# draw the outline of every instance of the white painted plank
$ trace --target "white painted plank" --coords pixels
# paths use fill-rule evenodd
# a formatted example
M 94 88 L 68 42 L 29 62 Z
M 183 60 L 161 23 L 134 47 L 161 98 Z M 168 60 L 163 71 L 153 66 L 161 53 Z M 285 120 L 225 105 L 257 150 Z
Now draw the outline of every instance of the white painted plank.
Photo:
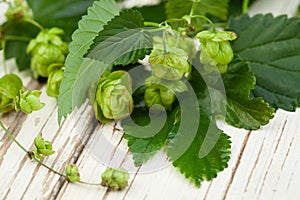
M 130 157 L 127 153 L 126 143 L 122 142 L 119 146 L 123 151 L 113 154 L 114 150 L 107 144 L 108 151 L 100 151 L 103 160 L 114 166 L 121 166 L 131 170 L 130 186 L 127 190 L 120 192 L 107 192 L 104 188 L 93 186 L 83 186 L 79 184 L 73 184 L 65 183 L 57 199 L 124 199 L 170 199 L 222 199 L 227 191 L 227 199 L 234 199 L 238 198 L 253 199 L 254 195 L 261 198 L 272 197 L 288 197 L 296 199 L 300 196 L 298 188 L 300 177 L 299 162 L 300 158 L 297 149 L 300 143 L 300 138 L 296 137 L 299 132 L 299 112 L 295 115 L 280 111 L 272 123 L 261 130 L 255 132 L 247 139 L 247 131 L 232 129 L 225 126 L 225 131 L 232 136 L 233 145 L 232 150 L 233 154 L 228 168 L 219 174 L 218 178 L 210 182 L 204 182 L 199 190 L 185 179 L 177 170 L 170 166 L 152 173 L 139 173 L 135 176 L 137 168 L 133 167 Z M 48 140 L 54 139 L 54 148 L 58 149 L 59 154 L 44 161 L 62 171 L 66 164 L 77 151 L 79 134 L 84 132 L 91 121 L 91 109 L 84 107 L 85 112 L 78 111 L 76 116 L 83 120 L 75 120 L 68 119 L 60 130 L 56 123 L 56 109 L 54 99 L 48 99 L 43 94 L 42 98 L 47 102 L 47 108 L 32 115 L 25 120 L 17 137 L 25 146 L 30 147 L 35 136 L 41 129 Z M 0 196 L 5 195 L 11 199 L 17 199 L 23 196 L 24 199 L 36 198 L 41 199 L 48 199 L 60 186 L 59 178 L 55 175 L 42 168 L 38 168 L 35 163 L 25 160 L 24 154 L 15 146 L 11 144 L 0 167 Z M 93 136 L 89 143 L 89 147 L 84 150 L 77 163 L 82 175 L 82 179 L 94 182 L 100 182 L 100 174 L 107 167 L 97 159 L 97 152 L 91 152 L 93 146 L 101 145 L 98 133 L 102 134 L 115 146 L 119 143 L 122 133 L 112 134 L 113 125 L 108 125 L 103 128 L 99 126 L 94 132 Z M 286 6 L 295 8 L 290 5 L 296 1 L 284 1 Z M 285 125 L 282 136 L 280 131 Z M 248 139 L 246 146 L 242 143 Z M 140 170 L 141 172 L 147 166 L 143 166 Z M 23 75 L 27 77 L 30 81 L 30 75 Z M 244 149 L 243 154 L 239 153 Z M 282 9 L 278 13 L 283 13 Z
M 272 158 L 271 156 L 277 146 L 277 142 L 282 135 L 282 128 L 285 124 L 286 117 L 284 113 L 280 113 L 269 124 L 258 131 L 252 131 L 249 138 L 239 164 L 236 172 L 232 182 L 227 193 L 225 197 L 229 199 L 235 198 L 239 199 L 246 196 L 243 196 L 248 193 L 253 197 L 253 196 L 257 189 L 257 185 L 259 184 L 260 178 L 264 174 L 268 167 L 268 164 Z
M 254 2 L 253 6 L 249 9 L 249 13 L 252 15 L 256 14 L 257 13 L 263 13 L 263 14 L 267 13 L 271 13 L 275 16 L 286 14 L 291 17 L 295 15 L 297 11 L 297 8 L 300 2 L 300 0 L 259 0 Z

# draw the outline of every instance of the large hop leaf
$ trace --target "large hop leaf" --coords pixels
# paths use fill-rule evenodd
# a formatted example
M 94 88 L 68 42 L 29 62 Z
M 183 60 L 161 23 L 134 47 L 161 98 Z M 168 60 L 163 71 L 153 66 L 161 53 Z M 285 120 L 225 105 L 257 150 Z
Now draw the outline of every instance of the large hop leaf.
M 229 28 L 238 34 L 238 39 L 233 42 L 232 45 L 233 51 L 250 64 L 251 71 L 253 71 L 256 78 L 256 86 L 252 93 L 256 97 L 263 97 L 264 100 L 276 108 L 282 108 L 289 111 L 295 110 L 298 106 L 300 102 L 300 89 L 299 85 L 300 75 L 300 18 L 291 18 L 289 19 L 285 16 L 274 17 L 270 14 L 265 15 L 257 15 L 253 17 L 249 17 L 248 15 L 243 15 L 238 19 L 231 19 Z

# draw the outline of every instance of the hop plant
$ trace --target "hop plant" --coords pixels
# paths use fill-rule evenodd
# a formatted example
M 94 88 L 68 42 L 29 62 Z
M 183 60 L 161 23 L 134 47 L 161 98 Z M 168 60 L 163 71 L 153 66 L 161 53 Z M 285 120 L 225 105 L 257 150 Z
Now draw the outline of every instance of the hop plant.
M 157 77 L 152 76 L 145 80 L 146 91 L 145 89 L 144 99 L 146 106 L 149 108 L 155 105 L 156 104 L 162 105 L 165 109 L 170 110 L 172 107 L 172 105 L 176 98 L 176 93 L 180 93 L 186 91 L 187 91 L 187 87 L 182 81 L 178 80 L 174 81 L 170 81 L 157 78 Z M 159 112 L 161 107 L 153 107 L 154 109 L 157 108 Z
M 6 113 L 14 109 L 15 107 L 15 102 L 16 96 L 20 95 L 19 94 L 19 91 L 23 88 L 23 84 L 22 81 L 17 75 L 13 74 L 8 74 L 0 78 L 0 112 L 2 113 Z
M 69 181 L 74 183 L 75 182 L 81 181 L 80 180 L 80 176 L 79 171 L 77 166 L 70 164 L 66 167 L 65 171 L 67 178 Z
M 184 75 L 186 73 L 190 71 L 191 67 L 188 61 L 188 57 L 187 53 L 183 50 L 178 48 L 173 48 L 167 51 L 163 49 L 154 49 L 151 53 L 149 59 L 149 63 L 151 64 L 152 72 L 153 75 L 159 78 L 169 80 L 177 80 L 181 79 Z
M 62 81 L 63 77 L 64 66 L 61 64 L 51 64 L 48 69 L 48 72 L 49 76 L 47 82 L 47 87 L 46 91 L 48 96 L 54 97 L 57 98 L 59 94 L 59 88 Z
M 102 173 L 101 177 L 102 179 L 101 185 L 109 188 L 109 190 L 121 190 L 125 188 L 128 184 L 129 175 L 128 172 L 122 169 L 118 169 L 108 168 Z
M 51 155 L 55 153 L 56 152 L 52 150 L 52 143 L 48 141 L 45 141 L 41 133 L 34 139 L 34 149 L 33 151 L 36 158 L 41 159 L 45 156 L 47 156 Z
M 66 42 L 62 41 L 60 35 L 64 34 L 64 31 L 62 29 L 54 28 L 42 30 L 37 36 L 36 38 L 31 40 L 27 48 L 27 53 L 32 53 L 31 68 L 36 78 L 39 76 L 45 77 L 49 76 L 48 68 L 51 64 L 58 63 L 64 63 L 66 54 L 68 53 L 67 44 Z
M 44 103 L 40 102 L 39 96 L 40 98 L 41 91 L 35 90 L 31 91 L 29 90 L 21 89 L 19 93 L 19 96 L 16 97 L 15 108 L 16 112 L 20 110 L 27 114 L 29 114 L 33 112 L 31 111 L 36 111 L 42 109 L 45 105 Z
M 201 49 L 200 62 L 206 66 L 207 71 L 210 71 L 208 66 L 216 66 L 220 72 L 221 73 L 225 73 L 227 70 L 227 64 L 228 64 L 232 61 L 233 57 L 233 52 L 229 41 L 234 40 L 238 37 L 237 36 L 234 32 L 225 31 L 213 30 L 208 30 L 200 32 L 195 36 L 200 39 L 201 47 Z
M 116 71 L 109 74 L 105 76 L 100 79 L 97 86 L 94 107 L 97 119 L 102 122 L 106 122 L 109 120 L 117 119 L 121 119 L 126 117 L 132 113 L 133 109 L 132 88 L 131 79 L 128 73 L 120 70 L 121 71 Z

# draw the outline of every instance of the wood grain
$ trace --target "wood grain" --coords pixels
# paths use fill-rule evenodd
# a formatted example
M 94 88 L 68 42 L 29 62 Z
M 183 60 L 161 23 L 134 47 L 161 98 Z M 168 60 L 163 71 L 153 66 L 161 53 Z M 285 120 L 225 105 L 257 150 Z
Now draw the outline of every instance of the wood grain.
M 134 200 L 139 199 L 155 200 L 174 199 L 206 199 L 211 200 L 226 199 L 230 200 L 241 199 L 272 199 L 276 200 L 287 199 L 300 199 L 300 155 L 299 151 L 300 143 L 300 110 L 292 114 L 278 109 L 274 119 L 266 126 L 257 131 L 250 132 L 245 130 L 232 128 L 220 122 L 219 126 L 232 137 L 232 153 L 228 168 L 219 174 L 217 178 L 209 182 L 203 182 L 199 189 L 187 181 L 176 169 L 166 162 L 163 162 L 165 158 L 160 152 L 152 162 L 137 168 L 133 164 L 132 157 L 123 138 L 123 134 L 119 124 L 112 123 L 105 125 L 98 124 L 94 117 L 92 108 L 86 103 L 61 123 L 60 127 L 57 123 L 57 111 L 56 100 L 45 95 L 45 86 L 32 79 L 29 71 L 18 72 L 14 60 L 7 62 L 9 72 L 16 73 L 22 77 L 25 85 L 31 89 L 41 88 L 43 92 L 41 98 L 46 104 L 45 108 L 28 116 L 21 113 L 12 113 L 0 116 L 0 119 L 26 148 L 31 149 L 34 137 L 41 132 L 46 139 L 53 141 L 53 147 L 56 151 L 54 156 L 45 159 L 45 163 L 61 172 L 68 163 L 76 163 L 79 168 L 82 180 L 100 184 L 100 175 L 108 166 L 117 167 L 122 167 L 130 171 L 129 185 L 124 191 L 116 192 L 111 192 L 100 186 L 90 186 L 77 183 L 71 184 L 33 162 L 0 130 L 0 199 L 105 199 L 109 200 L 122 199 Z M 253 15 L 258 12 L 271 12 L 277 15 L 284 13 L 291 15 L 295 13 L 299 0 L 261 0 L 254 4 L 249 12 Z M 3 17 L 4 6 L 0 2 L 0 13 Z M 5 73 L 0 69 L 1 76 Z

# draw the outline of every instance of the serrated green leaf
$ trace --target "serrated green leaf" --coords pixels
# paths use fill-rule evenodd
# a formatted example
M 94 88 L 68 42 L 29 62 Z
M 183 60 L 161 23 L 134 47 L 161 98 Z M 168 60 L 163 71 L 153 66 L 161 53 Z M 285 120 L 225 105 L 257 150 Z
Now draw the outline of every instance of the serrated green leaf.
M 227 98 L 226 122 L 238 128 L 244 128 L 250 130 L 254 130 L 258 129 L 262 125 L 266 125 L 273 117 L 274 109 L 264 102 L 263 98 L 250 98 L 250 92 L 255 86 L 255 79 L 254 75 L 250 70 L 248 64 L 242 61 L 236 61 L 231 63 L 228 67 L 228 71 L 223 77 Z
M 66 59 L 65 64 L 64 78 L 61 84 L 58 100 L 58 117 L 59 123 L 63 115 L 65 117 L 72 112 L 75 107 L 79 107 L 85 101 L 88 88 L 92 82 L 98 79 L 108 66 L 94 60 L 83 57 L 87 52 L 94 39 L 103 28 L 104 25 L 116 15 L 119 13 L 116 3 L 112 0 L 102 0 L 94 2 L 93 6 L 88 9 L 88 14 L 79 21 L 77 30 L 72 34 L 72 41 L 69 45 L 69 53 Z
M 256 86 L 252 93 L 256 97 L 263 97 L 264 100 L 276 108 L 281 108 L 289 111 L 293 111 L 300 105 L 300 86 L 299 88 L 300 73 L 300 18 L 287 18 L 287 16 L 280 16 L 275 18 L 270 14 L 265 15 L 257 15 L 251 18 L 247 15 L 243 15 L 238 19 L 232 19 L 230 22 L 230 29 L 238 34 L 238 39 L 232 42 L 233 51 L 249 63 L 252 71 L 254 72 L 256 79 Z
M 200 121 L 197 133 L 195 137 L 189 147 L 179 158 L 174 160 L 172 152 L 177 150 L 179 144 L 175 137 L 180 137 L 183 139 L 189 137 L 191 134 L 188 129 L 184 130 L 186 132 L 177 132 L 173 139 L 171 139 L 168 145 L 168 154 L 175 167 L 179 169 L 181 173 L 185 175 L 185 177 L 191 180 L 198 188 L 203 180 L 210 180 L 216 177 L 218 172 L 222 171 L 227 167 L 230 156 L 230 152 L 231 144 L 229 136 L 228 136 L 220 130 L 217 127 L 214 121 L 212 121 L 208 114 L 201 109 L 200 114 Z M 205 155 L 201 155 L 202 148 L 209 148 L 209 153 Z M 208 107 L 211 105 L 206 105 L 206 103 L 202 102 L 203 106 Z
M 113 20 L 108 23 L 95 39 L 93 44 L 87 55 L 87 57 L 98 60 L 104 63 L 111 65 L 125 65 L 136 62 L 140 59 L 142 59 L 148 54 L 150 54 L 152 47 L 152 37 L 151 33 L 143 29 L 144 23 L 143 17 L 138 11 L 134 10 L 127 10 L 120 13 L 120 16 L 116 16 Z
M 91 6 L 94 0 L 50 0 L 52 1 L 46 0 L 27 0 L 28 3 L 33 12 L 34 19 L 47 28 L 56 27 L 62 28 L 65 32 L 66 39 L 70 39 L 71 34 L 77 27 L 77 23 L 86 12 L 88 7 Z
M 138 166 L 146 162 L 165 146 L 169 133 L 171 132 L 174 126 L 174 122 L 177 111 L 176 109 L 167 115 L 167 119 L 162 129 L 156 133 L 155 127 L 154 129 L 149 128 L 150 131 L 153 131 L 152 137 L 136 137 L 132 135 L 142 135 L 146 133 L 140 133 L 140 129 L 136 126 L 145 126 L 150 123 L 150 119 L 148 115 L 148 111 L 143 108 L 135 108 L 134 112 L 131 116 L 137 125 L 132 124 L 125 119 L 122 123 L 122 126 L 126 134 L 124 138 L 128 140 L 128 146 L 133 156 L 135 166 Z M 158 115 L 153 118 L 152 124 L 158 124 L 157 122 L 161 120 L 161 116 Z
M 220 18 L 220 19 L 225 20 L 227 19 L 227 14 L 228 4 L 229 0 L 200 0 L 202 1 L 195 2 L 194 15 L 203 15 L 210 14 Z M 179 18 L 185 15 L 190 14 L 193 4 L 193 1 L 189 0 L 169 0 L 166 5 L 166 14 L 168 18 Z

